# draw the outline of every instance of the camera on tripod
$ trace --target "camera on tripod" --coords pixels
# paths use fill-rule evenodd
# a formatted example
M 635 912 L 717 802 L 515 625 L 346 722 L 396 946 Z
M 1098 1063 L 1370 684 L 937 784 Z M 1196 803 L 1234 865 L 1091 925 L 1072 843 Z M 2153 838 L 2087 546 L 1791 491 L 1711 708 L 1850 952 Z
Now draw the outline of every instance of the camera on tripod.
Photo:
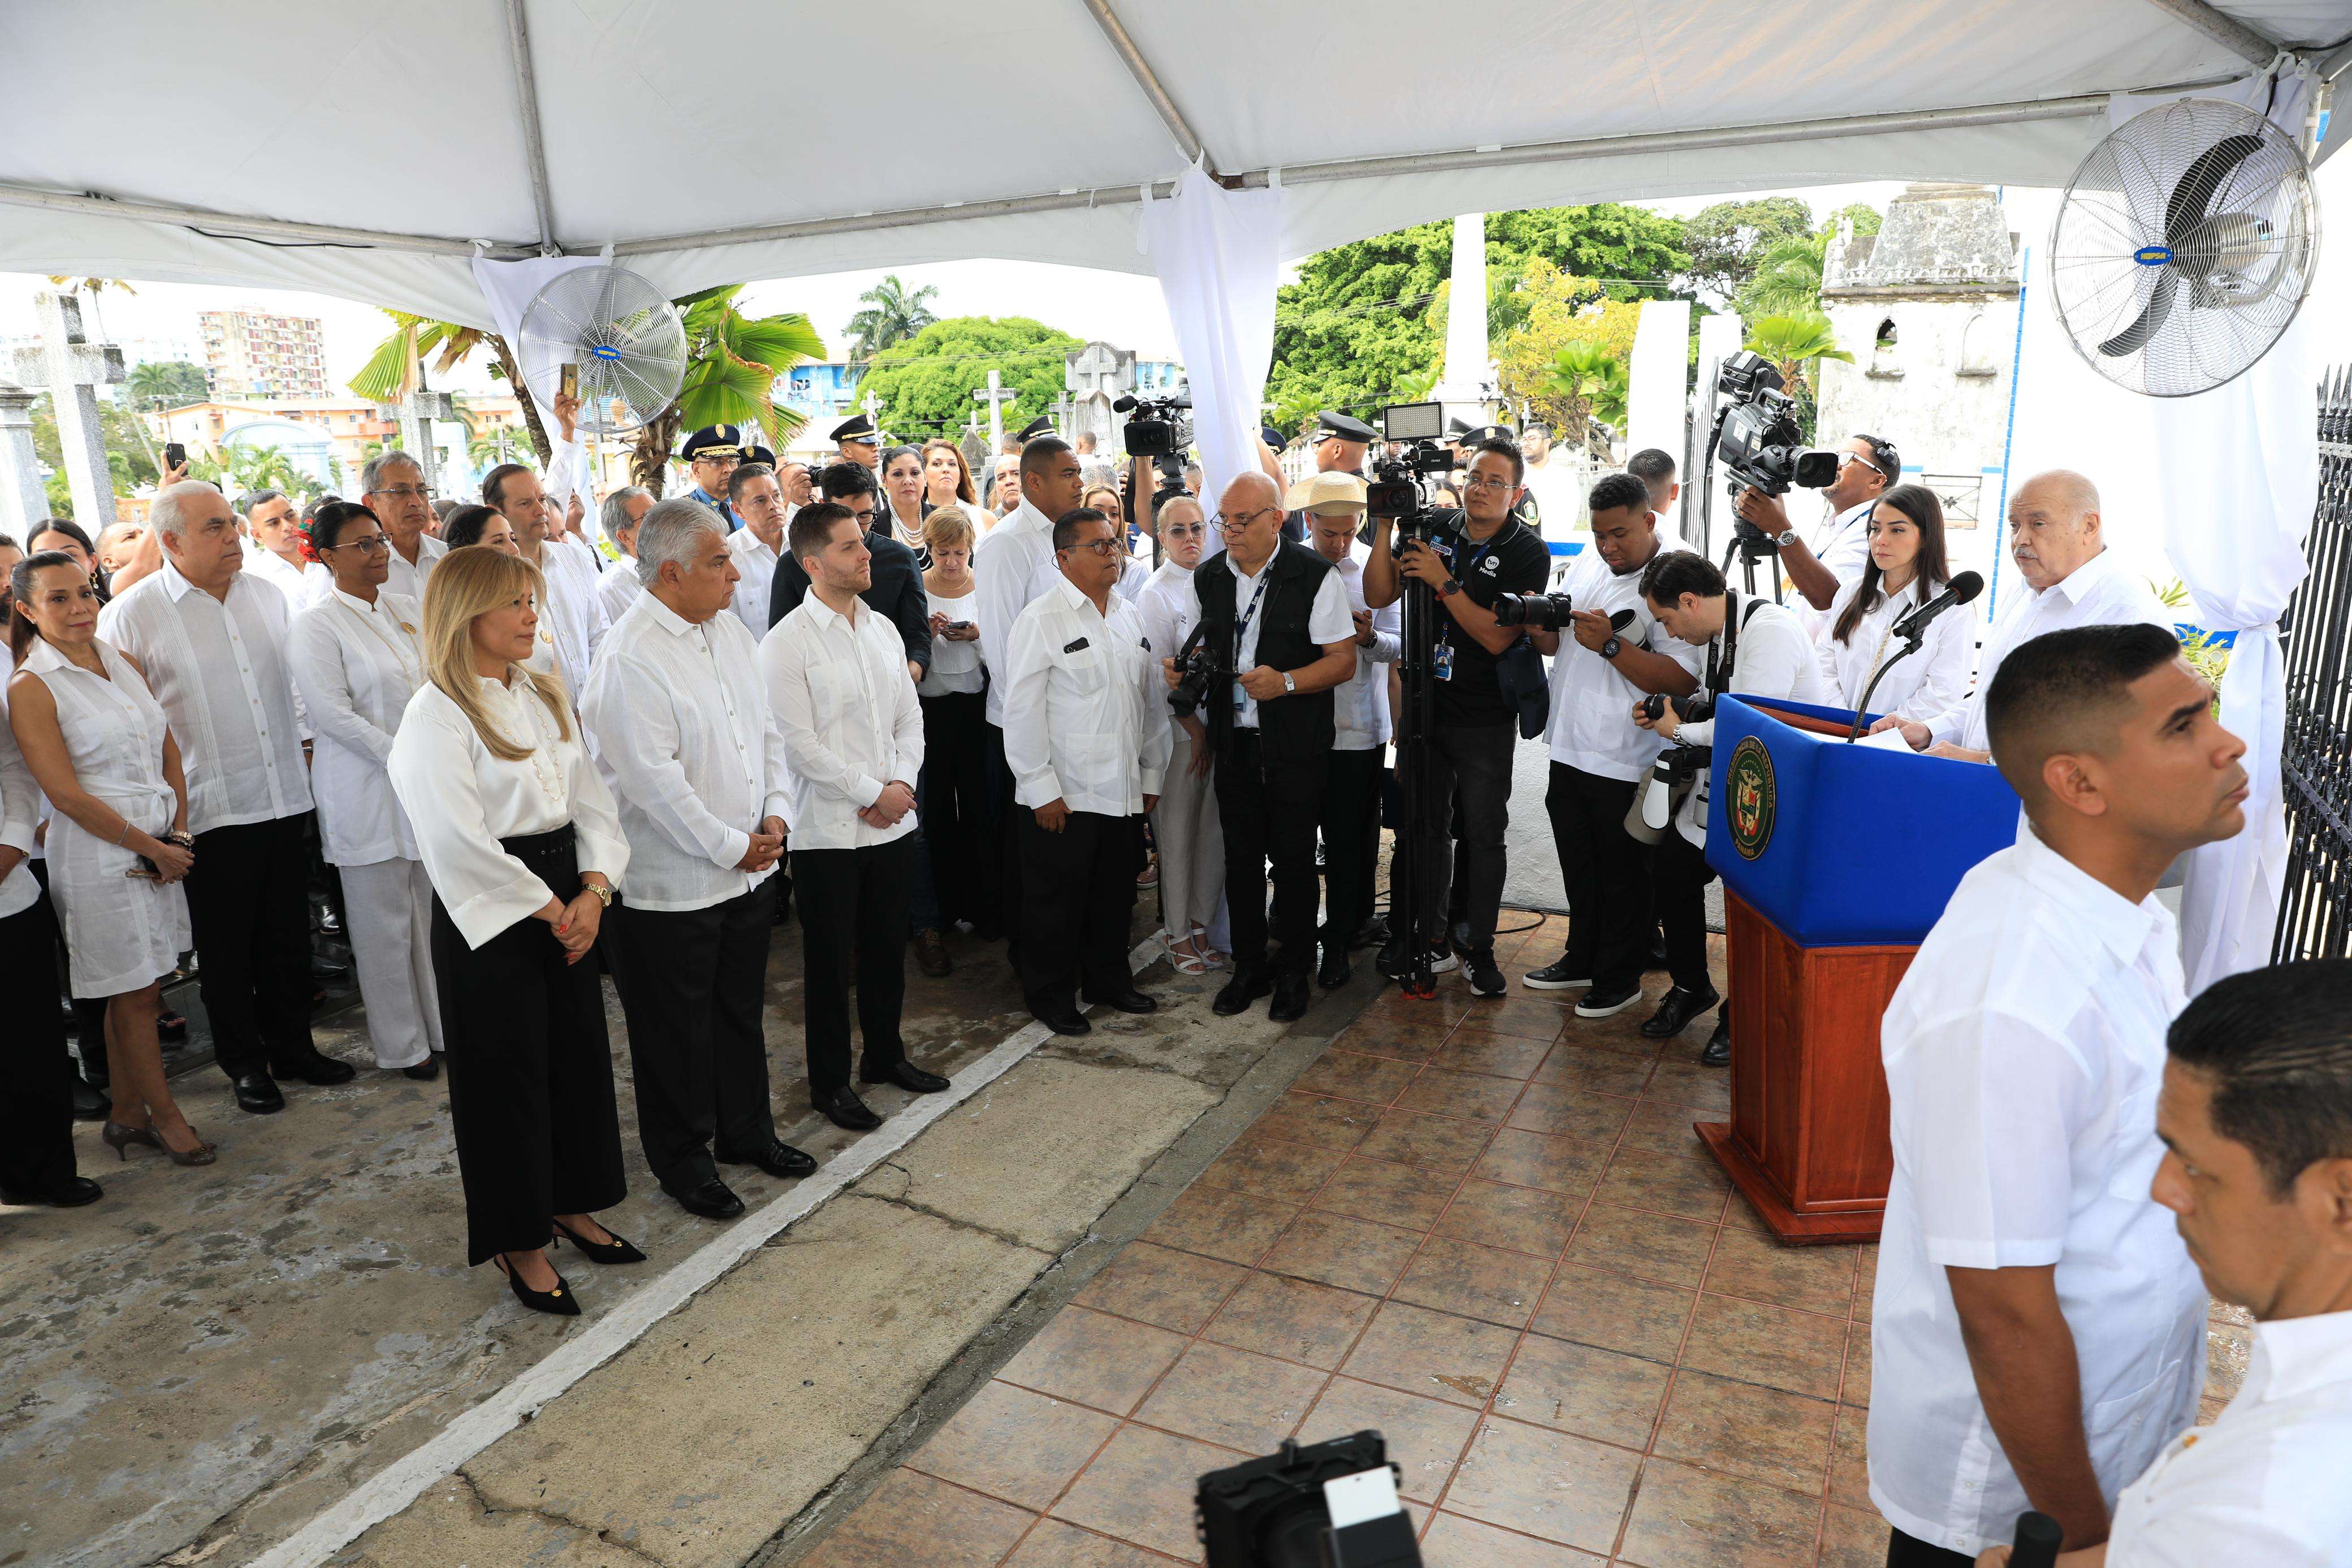
M 1205 642 L 1203 635 L 1210 628 L 1206 621 L 1196 626 L 1173 661 L 1180 679 L 1168 698 L 1171 710 L 1178 718 L 1194 717 L 1213 684 L 1232 679 L 1233 672 L 1219 643 Z
M 1718 413 L 1716 455 L 1728 474 L 1734 494 L 1746 487 L 1780 497 L 1793 486 L 1820 488 L 1834 481 L 1842 457 L 1834 451 L 1806 448 L 1794 413 L 1794 400 L 1785 390 L 1785 380 L 1772 364 L 1753 351 L 1743 350 L 1721 363 L 1716 391 L 1727 401 Z
M 1409 535 L 1423 511 L 1424 482 L 1428 475 L 1449 472 L 1457 462 L 1454 453 L 1443 444 L 1446 416 L 1442 402 L 1390 406 L 1382 411 L 1383 438 L 1392 450 L 1375 464 L 1375 479 L 1367 487 L 1367 516 L 1399 519 L 1406 525 L 1403 531 Z
M 1130 457 L 1180 457 L 1192 445 L 1192 433 L 1189 417 L 1192 403 L 1188 392 L 1160 398 L 1140 399 L 1130 393 L 1120 396 L 1112 405 L 1114 412 L 1133 413 L 1121 431 L 1124 448 Z M 1176 477 L 1181 486 L 1181 472 L 1180 461 Z

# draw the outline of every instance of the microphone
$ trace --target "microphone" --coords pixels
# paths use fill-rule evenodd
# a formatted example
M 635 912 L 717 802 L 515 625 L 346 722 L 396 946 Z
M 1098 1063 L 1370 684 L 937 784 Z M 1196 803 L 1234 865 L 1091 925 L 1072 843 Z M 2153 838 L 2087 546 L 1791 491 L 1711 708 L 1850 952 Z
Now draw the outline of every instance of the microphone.
M 1984 579 L 1976 571 L 1965 571 L 1950 580 L 1945 591 L 1897 622 L 1893 630 L 1893 636 L 1916 643 L 1924 634 L 1927 625 L 1942 613 L 1957 605 L 1968 604 L 1983 591 Z
M 1138 406 L 1138 400 L 1132 393 L 1123 394 L 1113 402 L 1112 407 L 1114 412 L 1120 413 L 1130 412 Z

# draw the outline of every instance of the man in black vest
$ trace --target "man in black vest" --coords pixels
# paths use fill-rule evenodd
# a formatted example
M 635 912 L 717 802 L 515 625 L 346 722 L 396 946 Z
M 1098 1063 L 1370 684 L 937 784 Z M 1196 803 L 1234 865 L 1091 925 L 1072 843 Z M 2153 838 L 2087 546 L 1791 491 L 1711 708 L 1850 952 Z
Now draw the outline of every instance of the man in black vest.
M 1216 518 L 1226 549 L 1196 569 L 1192 584 L 1205 628 L 1201 644 L 1229 655 L 1235 678 L 1213 684 L 1206 695 L 1215 789 L 1224 830 L 1234 974 L 1213 1004 L 1217 1014 L 1233 1016 L 1272 990 L 1271 1019 L 1284 1022 L 1304 1016 L 1311 998 L 1317 947 L 1318 881 L 1315 856 L 1318 812 L 1336 735 L 1332 690 L 1354 674 L 1356 629 L 1343 584 L 1329 562 L 1312 550 L 1283 540 L 1282 493 L 1264 472 L 1249 472 L 1226 485 Z M 1278 968 L 1268 967 L 1265 873 L 1272 862 Z

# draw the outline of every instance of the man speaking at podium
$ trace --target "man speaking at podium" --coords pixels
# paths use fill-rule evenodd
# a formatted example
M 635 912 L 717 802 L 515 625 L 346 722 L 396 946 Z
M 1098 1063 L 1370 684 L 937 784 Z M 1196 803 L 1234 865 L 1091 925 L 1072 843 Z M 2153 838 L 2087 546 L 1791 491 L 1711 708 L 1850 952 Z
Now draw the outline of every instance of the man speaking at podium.
M 2206 1292 L 2167 1212 L 2148 1196 L 2163 1151 L 2155 1128 L 2168 1027 L 2185 1003 L 2177 925 L 2153 889 L 2177 856 L 2242 829 L 2245 746 L 2214 720 L 2211 688 L 2187 664 L 2170 631 L 2127 623 L 2057 631 L 2015 646 L 1991 681 L 1983 704 L 1993 759 L 2025 806 L 2017 841 L 1969 871 L 1908 968 L 1881 1025 L 1894 1160 L 1878 1263 L 1868 1449 L 1872 1500 L 1896 1529 L 1888 1564 L 1957 1563 L 2006 1539 L 2029 1507 L 2053 1517 L 2074 1549 L 2105 1540 L 2115 1497 L 2196 1414 L 2204 1367 Z

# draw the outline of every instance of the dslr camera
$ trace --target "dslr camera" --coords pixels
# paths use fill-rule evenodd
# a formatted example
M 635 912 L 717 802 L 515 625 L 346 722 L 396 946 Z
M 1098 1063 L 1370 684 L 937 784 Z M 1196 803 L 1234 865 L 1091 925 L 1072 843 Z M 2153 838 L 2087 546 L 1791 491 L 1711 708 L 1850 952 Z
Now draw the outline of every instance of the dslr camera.
M 1112 405 L 1114 412 L 1132 414 L 1121 432 L 1123 445 L 1129 456 L 1152 457 L 1181 456 L 1192 441 L 1190 415 L 1192 405 L 1188 391 L 1163 398 L 1139 399 L 1131 393 L 1120 396 Z M 1181 478 L 1180 461 L 1178 483 Z
M 1457 463 L 1454 453 L 1444 444 L 1445 415 L 1442 402 L 1390 406 L 1382 412 L 1383 436 L 1391 452 L 1375 463 L 1375 478 L 1367 487 L 1367 516 L 1399 519 L 1409 536 L 1422 517 L 1426 476 L 1449 472 Z
M 1205 621 L 1197 625 L 1173 660 L 1180 679 L 1169 696 L 1169 707 L 1179 719 L 1193 717 L 1214 684 L 1231 680 L 1234 673 L 1224 653 L 1223 638 L 1213 642 L 1203 640 L 1211 625 Z

